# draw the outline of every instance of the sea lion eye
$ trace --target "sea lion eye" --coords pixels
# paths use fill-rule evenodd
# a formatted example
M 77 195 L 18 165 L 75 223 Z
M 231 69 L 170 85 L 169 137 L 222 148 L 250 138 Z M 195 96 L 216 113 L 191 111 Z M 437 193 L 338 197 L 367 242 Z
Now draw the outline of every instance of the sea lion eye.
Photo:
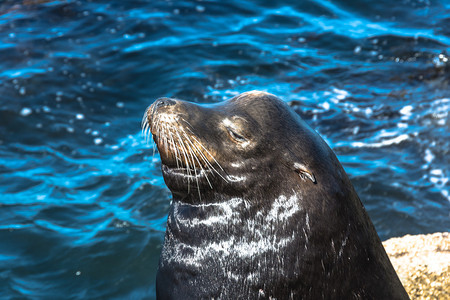
M 242 143 L 247 141 L 247 139 L 243 136 L 237 133 L 233 129 L 229 128 L 227 128 L 228 132 L 232 138 L 238 142 L 241 142 Z

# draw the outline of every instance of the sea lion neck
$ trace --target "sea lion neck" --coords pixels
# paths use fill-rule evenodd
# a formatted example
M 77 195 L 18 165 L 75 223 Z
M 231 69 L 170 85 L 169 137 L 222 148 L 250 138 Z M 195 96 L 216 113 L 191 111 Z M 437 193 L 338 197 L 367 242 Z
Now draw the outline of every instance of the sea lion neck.
M 279 226 L 292 229 L 286 230 L 286 236 L 293 240 L 290 230 L 294 230 L 297 216 L 304 214 L 298 194 L 292 193 L 285 195 L 281 195 L 272 199 L 267 198 L 252 202 L 244 197 L 223 198 L 215 202 L 202 203 L 194 204 L 182 201 L 173 201 L 169 212 L 168 223 L 168 229 L 170 238 L 186 245 L 194 246 L 200 244 L 213 244 L 219 241 L 231 241 L 237 236 L 244 236 L 246 241 L 241 241 L 237 248 L 232 244 L 223 245 L 229 247 L 228 251 L 237 251 L 231 256 L 240 256 L 238 248 L 253 244 L 265 244 L 268 249 L 276 246 L 268 246 L 275 241 L 269 241 L 273 228 Z

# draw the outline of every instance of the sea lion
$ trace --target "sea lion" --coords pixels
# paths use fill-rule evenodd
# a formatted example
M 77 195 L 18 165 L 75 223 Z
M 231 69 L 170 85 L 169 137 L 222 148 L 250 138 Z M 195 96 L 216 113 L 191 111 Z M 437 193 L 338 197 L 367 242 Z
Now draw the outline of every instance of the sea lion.
M 168 218 L 165 238 L 157 274 L 156 289 L 158 299 L 409 299 L 393 268 L 371 221 L 345 172 L 333 152 L 316 132 L 309 127 L 286 103 L 270 93 L 253 91 L 244 93 L 222 103 L 211 105 L 200 105 L 170 98 L 159 98 L 148 108 L 143 119 L 143 130 L 151 132 L 161 157 L 163 178 L 174 196 Z

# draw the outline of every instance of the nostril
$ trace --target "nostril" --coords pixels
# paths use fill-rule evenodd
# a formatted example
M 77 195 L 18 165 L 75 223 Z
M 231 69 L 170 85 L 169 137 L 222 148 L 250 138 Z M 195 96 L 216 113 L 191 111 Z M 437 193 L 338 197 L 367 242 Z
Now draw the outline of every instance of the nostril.
M 170 106 L 175 104 L 176 103 L 175 100 L 168 98 L 160 98 L 156 100 L 155 106 L 158 107 Z

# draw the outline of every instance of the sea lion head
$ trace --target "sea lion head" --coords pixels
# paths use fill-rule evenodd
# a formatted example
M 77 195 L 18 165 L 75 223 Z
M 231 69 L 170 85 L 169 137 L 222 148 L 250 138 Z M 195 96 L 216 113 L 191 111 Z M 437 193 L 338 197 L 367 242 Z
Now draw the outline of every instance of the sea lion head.
M 151 132 L 161 157 L 163 175 L 166 184 L 172 192 L 175 200 L 194 203 L 200 201 L 219 201 L 223 198 L 229 198 L 234 196 L 245 197 L 247 193 L 252 193 L 251 199 L 260 198 L 274 198 L 287 189 L 293 189 L 292 185 L 305 188 L 313 186 L 319 181 L 330 183 L 329 177 L 334 175 L 326 172 L 327 167 L 335 163 L 334 156 L 327 146 L 317 134 L 305 124 L 297 114 L 291 110 L 287 104 L 274 95 L 265 92 L 251 91 L 239 95 L 219 104 L 207 105 L 200 105 L 176 99 L 166 98 L 157 99 L 147 110 L 143 119 L 143 130 Z M 282 179 L 286 184 L 279 184 Z M 255 198 L 255 193 L 262 195 Z

